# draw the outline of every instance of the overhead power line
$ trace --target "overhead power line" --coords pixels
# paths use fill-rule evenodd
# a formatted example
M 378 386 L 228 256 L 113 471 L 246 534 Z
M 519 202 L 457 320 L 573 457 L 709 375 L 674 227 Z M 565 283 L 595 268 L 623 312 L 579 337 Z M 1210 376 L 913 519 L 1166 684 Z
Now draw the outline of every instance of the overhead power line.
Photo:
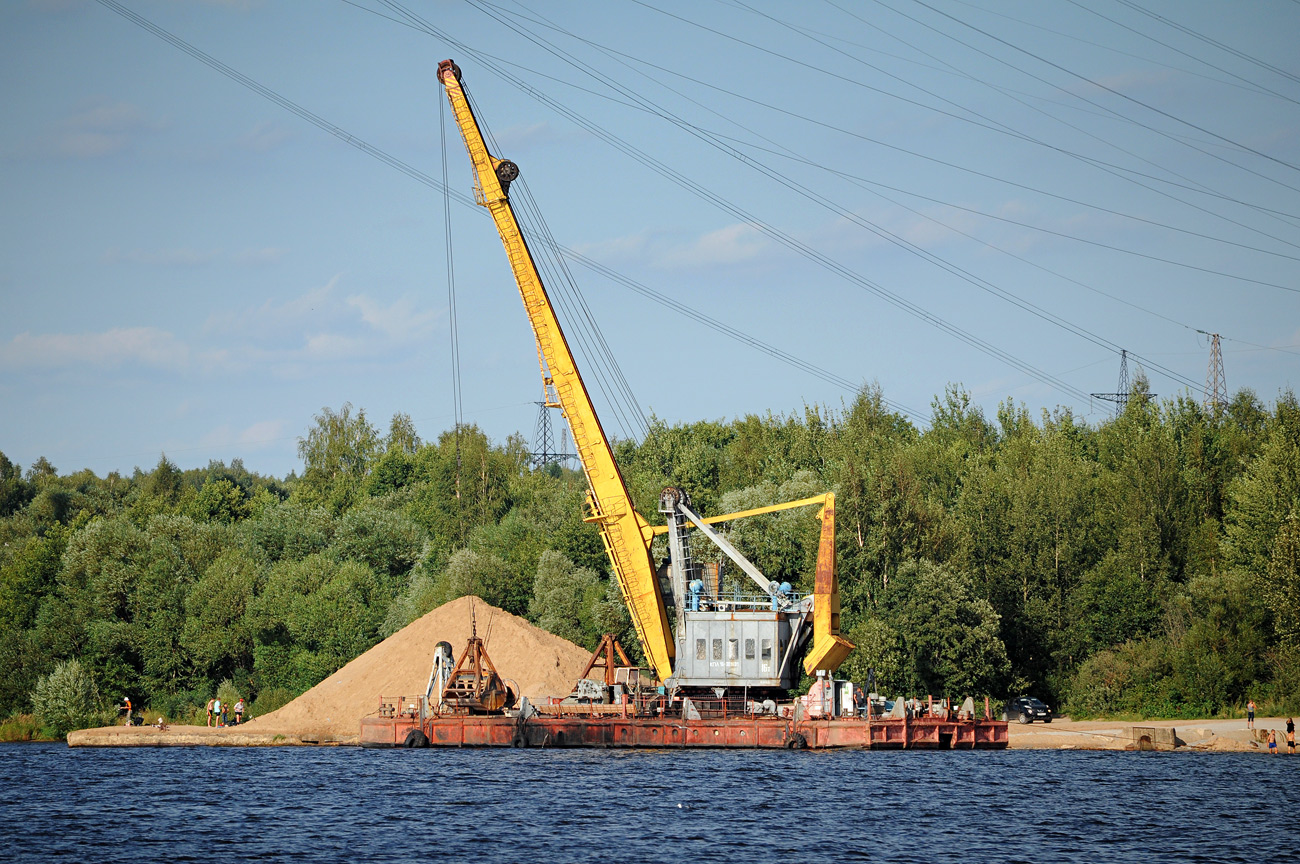
M 491 218 L 470 196 L 455 188 L 450 188 L 432 176 L 358 137 L 236 70 L 113 0 L 96 0 L 101 4 L 137 26 L 168 43 L 217 72 L 338 139 L 416 181 L 449 197 L 484 218 Z M 555 244 L 553 238 L 529 236 L 530 245 L 539 248 L 552 247 L 568 258 L 603 275 L 647 298 L 742 344 L 760 351 L 777 360 L 851 392 L 859 391 L 863 385 L 823 369 L 708 316 L 688 305 L 634 281 L 612 269 L 572 250 Z M 919 421 L 925 421 L 925 415 L 897 403 L 884 400 L 888 406 Z M 527 189 L 521 178 L 516 183 L 520 189 Z

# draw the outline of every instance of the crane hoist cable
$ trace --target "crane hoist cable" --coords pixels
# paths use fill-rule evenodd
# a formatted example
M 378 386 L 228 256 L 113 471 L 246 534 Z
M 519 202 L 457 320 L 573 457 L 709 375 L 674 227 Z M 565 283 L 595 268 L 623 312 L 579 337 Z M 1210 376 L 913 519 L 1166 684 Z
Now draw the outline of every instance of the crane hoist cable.
M 535 262 L 556 294 L 553 299 L 563 311 L 571 326 L 571 334 L 597 387 L 614 413 L 612 418 L 625 439 L 638 440 L 648 432 L 648 424 L 644 413 L 589 307 L 581 290 L 564 263 L 553 235 L 529 191 L 526 181 L 521 178 L 515 185 L 516 195 L 522 205 L 516 214 L 520 229 L 531 244 L 536 242 L 546 254 Z M 500 153 L 496 139 L 487 124 L 480 119 L 481 131 L 489 146 Z M 473 98 L 466 94 L 471 109 L 477 111 Z
M 455 437 L 455 458 L 456 462 L 455 495 L 458 505 L 461 499 L 461 470 L 462 466 L 461 431 L 463 424 L 463 412 L 458 331 L 458 320 L 455 288 L 453 235 L 452 231 L 450 186 L 448 180 L 448 166 L 446 136 L 446 105 L 440 100 L 439 120 L 445 237 L 445 255 L 447 274 L 453 409 Z

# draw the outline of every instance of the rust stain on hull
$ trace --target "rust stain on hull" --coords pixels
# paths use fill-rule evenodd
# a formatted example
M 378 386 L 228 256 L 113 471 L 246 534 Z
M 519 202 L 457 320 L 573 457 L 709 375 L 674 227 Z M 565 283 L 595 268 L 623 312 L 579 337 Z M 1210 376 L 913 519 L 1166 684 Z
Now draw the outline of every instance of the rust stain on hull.
M 512 717 L 459 715 L 431 717 L 422 722 L 414 717 L 366 718 L 361 721 L 360 744 L 366 747 L 402 747 L 412 732 L 421 730 L 433 747 L 636 748 L 815 749 L 1006 749 L 1008 741 L 1007 723 L 993 720 L 958 721 L 933 718 L 899 719 L 816 719 L 795 721 L 777 717 L 690 720 L 610 716 L 534 716 L 523 722 Z

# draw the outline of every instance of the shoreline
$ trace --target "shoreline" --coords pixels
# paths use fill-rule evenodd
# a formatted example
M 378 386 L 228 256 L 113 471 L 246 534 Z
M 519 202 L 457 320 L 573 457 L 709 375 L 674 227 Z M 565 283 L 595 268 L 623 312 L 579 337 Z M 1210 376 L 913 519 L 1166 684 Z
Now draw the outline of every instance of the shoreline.
M 1060 717 L 1051 723 L 1010 724 L 1008 750 L 1090 750 L 1101 751 L 1160 750 L 1175 752 L 1268 752 L 1264 739 L 1269 729 L 1277 730 L 1281 755 L 1286 755 L 1285 718 L 1257 718 L 1254 731 L 1246 729 L 1245 719 L 1126 722 L 1104 721 L 1075 721 Z M 156 747 L 187 746 L 256 747 L 279 746 L 359 746 L 359 733 L 349 736 L 308 730 L 260 729 L 255 720 L 238 727 L 171 726 L 167 728 L 114 726 L 74 731 L 68 735 L 68 747 Z

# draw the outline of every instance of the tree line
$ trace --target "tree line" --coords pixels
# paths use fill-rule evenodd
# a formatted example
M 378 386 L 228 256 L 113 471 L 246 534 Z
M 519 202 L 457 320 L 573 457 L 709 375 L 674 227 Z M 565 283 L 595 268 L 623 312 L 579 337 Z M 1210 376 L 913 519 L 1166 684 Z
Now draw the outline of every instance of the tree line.
M 1300 403 L 1287 391 L 1269 408 L 1247 389 L 1214 411 L 1186 398 L 1156 402 L 1139 384 L 1121 415 L 1090 426 L 1063 409 L 1036 417 L 1009 400 L 990 419 L 957 387 L 935 399 L 928 429 L 886 409 L 879 392 L 868 388 L 842 408 L 672 425 L 654 419 L 645 440 L 618 442 L 617 456 L 638 509 L 653 520 L 660 489 L 679 485 L 706 516 L 835 491 L 843 628 L 858 647 L 840 672 L 885 694 L 1039 695 L 1078 715 L 1192 716 L 1230 711 L 1247 699 L 1294 712 L 1300 704 Z M 225 685 L 268 710 L 311 687 L 378 641 L 444 602 L 471 593 L 590 649 L 608 631 L 635 652 L 635 638 L 594 526 L 583 522 L 583 475 L 554 465 L 533 469 L 522 438 L 494 443 L 473 425 L 451 430 L 426 443 L 400 413 L 383 435 L 364 413 L 325 408 L 298 444 L 304 469 L 281 479 L 249 472 L 239 460 L 182 472 L 164 456 L 150 472 L 62 474 L 43 457 L 25 470 L 0 456 L 0 718 L 26 713 L 66 678 L 104 703 L 123 697 L 181 719 Z M 810 590 L 819 532 L 811 507 L 731 523 L 729 536 L 769 577 Z

